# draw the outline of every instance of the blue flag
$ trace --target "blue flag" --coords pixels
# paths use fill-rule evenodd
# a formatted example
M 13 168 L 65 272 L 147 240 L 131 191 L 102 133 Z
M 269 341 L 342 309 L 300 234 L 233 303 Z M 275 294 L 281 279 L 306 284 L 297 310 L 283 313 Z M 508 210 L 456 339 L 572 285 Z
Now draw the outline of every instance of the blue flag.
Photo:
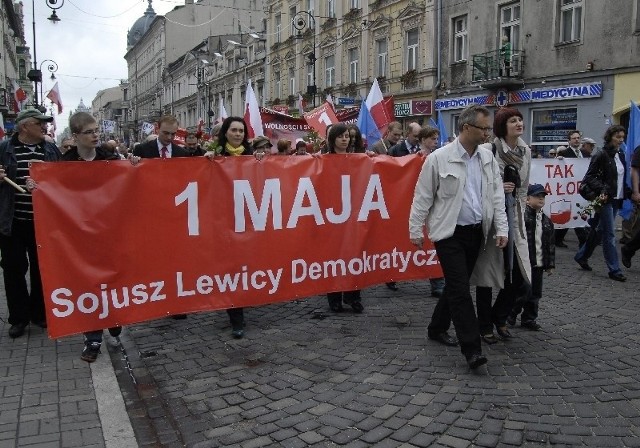
M 441 147 L 447 144 L 449 138 L 448 135 L 442 114 L 442 112 L 439 112 L 438 115 L 438 126 L 437 126 L 439 130 L 440 146 Z
M 373 144 L 383 138 L 364 100 L 361 104 L 360 112 L 358 117 L 357 126 L 362 134 L 367 140 L 367 145 L 369 146 Z
M 637 105 L 631 100 L 630 107 L 630 117 L 626 143 L 625 153 L 627 173 L 627 182 L 628 186 L 631 186 L 631 179 L 630 172 L 631 160 L 634 152 L 640 145 L 640 110 Z M 625 200 L 619 214 L 625 219 L 629 219 L 630 216 L 633 210 L 633 203 L 629 200 Z

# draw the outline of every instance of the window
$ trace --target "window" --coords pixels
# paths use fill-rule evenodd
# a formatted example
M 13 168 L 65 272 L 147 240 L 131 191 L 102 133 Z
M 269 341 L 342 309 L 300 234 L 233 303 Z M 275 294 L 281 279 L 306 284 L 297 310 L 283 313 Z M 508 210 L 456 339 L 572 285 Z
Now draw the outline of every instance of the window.
M 350 0 L 349 4 L 351 9 L 359 9 L 360 7 L 360 0 Z
M 512 49 L 519 49 L 520 27 L 520 4 L 516 3 L 502 7 L 500 11 L 500 28 L 501 32 L 499 38 L 500 40 L 504 36 L 506 36 L 511 44 Z
M 567 144 L 567 135 L 570 130 L 576 129 L 577 125 L 577 108 L 572 108 L 532 110 L 532 124 L 531 147 L 537 149 L 540 154 L 548 155 L 548 151 L 558 146 Z
M 293 68 L 289 68 L 289 94 L 292 95 L 294 94 L 296 90 L 295 83 L 295 72 Z
M 454 62 L 467 61 L 467 15 L 459 17 L 453 19 L 453 26 L 454 58 Z
M 359 63 L 359 53 L 357 48 L 353 48 L 348 50 L 349 72 L 349 83 L 357 83 L 359 79 L 358 65 Z
M 335 82 L 335 57 L 336 56 L 332 55 L 325 58 L 325 87 L 330 87 L 334 86 Z
M 19 79 L 23 80 L 26 79 L 26 65 L 25 60 L 21 59 L 19 61 Z
M 561 0 L 560 17 L 560 43 L 576 41 L 581 40 L 582 0 Z
M 297 11 L 296 6 L 294 6 L 289 9 L 289 13 L 291 30 L 290 35 L 294 35 L 296 31 L 295 22 L 296 15 Z
M 278 71 L 274 71 L 274 97 L 276 98 L 280 98 L 281 96 L 281 81 L 280 72 Z
M 640 0 L 636 0 L 635 5 L 635 31 L 636 33 L 640 32 Z
M 376 50 L 377 54 L 376 65 L 376 69 L 375 67 L 377 77 L 382 77 L 386 76 L 387 70 L 388 44 L 386 39 L 376 40 Z
M 331 18 L 335 18 L 336 17 L 335 8 L 335 0 L 327 0 L 327 16 Z
M 407 51 L 406 55 L 407 67 L 407 71 L 412 70 L 417 70 L 418 66 L 418 45 L 419 37 L 418 28 L 407 31 Z
M 307 86 L 310 86 L 314 85 L 314 65 L 312 64 L 307 64 L 307 77 L 306 75 L 307 81 Z
M 307 11 L 311 14 L 313 15 L 314 14 L 315 6 L 315 0 L 307 0 Z
M 275 34 L 276 32 L 275 38 L 275 42 L 279 43 L 281 41 L 282 21 L 281 14 L 277 14 L 275 17 Z

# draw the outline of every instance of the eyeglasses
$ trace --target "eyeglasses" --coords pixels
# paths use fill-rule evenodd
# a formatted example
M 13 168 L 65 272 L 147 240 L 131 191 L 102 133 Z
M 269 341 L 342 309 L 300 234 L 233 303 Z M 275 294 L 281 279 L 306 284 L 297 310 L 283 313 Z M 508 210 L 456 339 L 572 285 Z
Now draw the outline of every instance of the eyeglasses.
M 89 130 L 82 131 L 78 134 L 86 135 L 90 135 L 92 134 L 99 135 L 99 130 L 97 129 L 93 129 Z
M 491 127 L 482 127 L 469 123 L 465 123 L 468 124 L 470 126 L 480 130 L 484 132 L 492 132 L 493 128 Z

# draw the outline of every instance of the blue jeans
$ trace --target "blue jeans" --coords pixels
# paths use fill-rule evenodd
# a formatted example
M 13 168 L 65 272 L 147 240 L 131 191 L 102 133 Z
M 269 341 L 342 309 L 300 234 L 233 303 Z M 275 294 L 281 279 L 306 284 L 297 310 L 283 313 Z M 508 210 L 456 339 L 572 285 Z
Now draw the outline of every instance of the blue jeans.
M 600 213 L 600 220 L 598 225 L 598 229 L 601 233 L 604 258 L 610 274 L 621 274 L 622 272 L 620 268 L 619 259 L 616 246 L 614 221 L 618 208 L 616 205 L 609 202 L 602 207 Z

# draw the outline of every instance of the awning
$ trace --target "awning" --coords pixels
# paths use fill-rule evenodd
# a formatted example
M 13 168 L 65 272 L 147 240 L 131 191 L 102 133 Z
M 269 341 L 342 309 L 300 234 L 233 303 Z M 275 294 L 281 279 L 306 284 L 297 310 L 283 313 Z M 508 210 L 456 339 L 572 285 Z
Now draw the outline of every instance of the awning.
M 630 99 L 640 104 L 640 72 L 634 73 L 627 73 L 615 75 L 614 82 L 614 95 L 612 111 L 612 115 L 618 115 L 628 110 L 630 105 Z

